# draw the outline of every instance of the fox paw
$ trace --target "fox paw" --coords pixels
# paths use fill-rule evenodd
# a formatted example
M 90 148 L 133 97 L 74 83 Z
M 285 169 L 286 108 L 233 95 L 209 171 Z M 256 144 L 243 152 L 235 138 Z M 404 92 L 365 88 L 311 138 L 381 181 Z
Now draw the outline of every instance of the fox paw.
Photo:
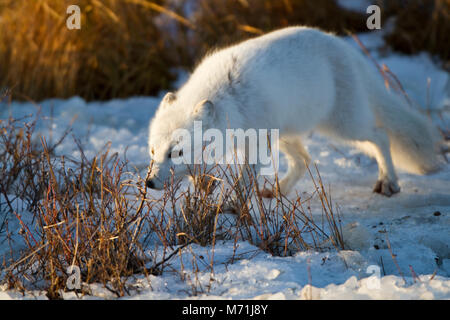
M 383 179 L 385 180 L 378 180 L 375 185 L 373 189 L 373 192 L 381 194 L 385 196 L 389 197 L 396 193 L 400 192 L 400 188 L 397 183 L 398 182 L 391 181 L 387 179 Z

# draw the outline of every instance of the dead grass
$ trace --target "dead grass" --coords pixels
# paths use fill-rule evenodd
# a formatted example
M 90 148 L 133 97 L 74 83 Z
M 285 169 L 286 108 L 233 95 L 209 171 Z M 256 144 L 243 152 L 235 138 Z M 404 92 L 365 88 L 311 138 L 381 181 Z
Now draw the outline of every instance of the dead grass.
M 53 1 L 5 0 L 0 3 L 0 82 L 0 87 L 12 90 L 15 99 L 31 99 L 37 101 L 51 97 L 67 97 L 78 95 L 88 100 L 98 100 L 135 95 L 154 95 L 159 91 L 170 87 L 175 78 L 173 70 L 180 67 L 191 69 L 208 50 L 230 44 L 278 28 L 293 25 L 307 25 L 342 34 L 367 31 L 366 22 L 367 15 L 340 8 L 334 0 L 199 0 L 190 17 L 183 9 L 184 3 L 167 0 L 104 0 Z M 424 50 L 440 56 L 445 65 L 450 59 L 449 43 L 450 25 L 450 2 L 446 0 L 377 1 L 383 8 L 383 22 L 390 16 L 397 16 L 394 30 L 386 38 L 388 44 L 396 50 L 408 53 L 414 53 Z M 67 17 L 66 9 L 69 4 L 79 4 L 82 15 L 82 30 L 68 30 L 65 25 Z
M 6 268 L 6 277 L 11 286 L 21 289 L 30 288 L 45 289 L 49 298 L 55 299 L 60 297 L 59 290 L 65 288 L 68 267 L 74 265 L 79 266 L 85 283 L 99 282 L 119 296 L 125 295 L 124 280 L 140 268 L 141 252 L 137 240 L 140 234 L 140 225 L 135 223 L 142 212 L 143 206 L 139 206 L 139 192 L 134 199 L 127 196 L 130 185 L 124 182 L 126 163 L 119 160 L 117 154 L 110 155 L 108 150 L 89 160 L 83 155 L 79 162 L 52 155 L 55 145 L 49 146 L 44 137 L 39 144 L 31 144 L 32 127 L 25 122 L 22 128 L 17 121 L 9 120 L 1 129 L 5 148 L 2 147 L 5 163 L 1 175 L 0 192 L 9 209 L 5 214 L 18 220 L 22 228 L 21 234 L 27 247 L 22 256 Z M 28 210 L 18 213 L 12 203 L 17 200 L 25 201 Z M 45 284 L 42 288 L 42 280 Z
M 310 197 L 304 199 L 300 197 L 288 198 L 277 193 L 273 201 L 263 200 L 252 168 L 216 167 L 217 175 L 200 166 L 191 173 L 195 176 L 193 187 L 183 190 L 178 182 L 172 181 L 158 198 L 148 195 L 145 185 L 145 178 L 133 173 L 126 160 L 121 160 L 118 154 L 110 154 L 107 146 L 94 157 L 88 160 L 77 138 L 73 138 L 82 156 L 78 159 L 59 155 L 55 152 L 57 145 L 68 139 L 68 130 L 52 144 L 35 132 L 36 119 L 25 118 L 0 122 L 1 159 L 0 184 L 0 217 L 3 222 L 0 231 L 10 239 L 17 239 L 16 231 L 8 227 L 14 219 L 21 226 L 20 233 L 25 247 L 20 253 L 12 243 L 10 255 L 4 257 L 0 281 L 19 291 L 44 290 L 50 299 L 60 299 L 62 292 L 68 290 L 67 281 L 71 273 L 68 267 L 75 266 L 80 268 L 82 286 L 76 290 L 77 294 L 91 294 L 89 283 L 100 283 L 118 297 L 129 294 L 133 289 L 128 281 L 135 273 L 160 275 L 171 265 L 172 259 L 179 256 L 182 250 L 192 250 L 191 244 L 214 247 L 218 241 L 247 241 L 272 255 L 285 256 L 304 250 L 339 250 L 343 248 L 339 215 L 317 171 L 310 175 L 317 186 Z M 192 285 L 192 294 L 207 292 L 213 283 L 214 257 L 212 253 L 207 264 L 211 272 L 211 283 L 205 288 L 198 280 L 199 266 L 188 279 L 180 269 L 179 274 Z M 314 197 L 322 206 L 322 216 L 316 217 L 312 214 L 309 203 Z M 239 179 L 242 170 L 247 170 L 251 178 L 248 185 L 243 185 Z M 278 182 L 264 182 L 276 191 Z M 23 209 L 17 208 L 18 201 L 23 203 Z
M 157 14 L 156 10 L 144 9 L 137 4 L 126 1 L 104 0 L 55 1 L 47 0 L 41 1 L 11 0 L 0 3 L 0 65 L 2 65 L 0 87 L 6 86 L 13 89 L 15 99 L 31 98 L 38 101 L 50 97 L 66 97 L 78 95 L 89 100 L 154 94 L 163 88 L 168 88 L 174 77 L 170 69 L 173 64 L 163 36 L 156 27 L 154 18 Z M 78 4 L 81 9 L 82 30 L 67 30 L 66 25 L 66 8 L 72 4 Z

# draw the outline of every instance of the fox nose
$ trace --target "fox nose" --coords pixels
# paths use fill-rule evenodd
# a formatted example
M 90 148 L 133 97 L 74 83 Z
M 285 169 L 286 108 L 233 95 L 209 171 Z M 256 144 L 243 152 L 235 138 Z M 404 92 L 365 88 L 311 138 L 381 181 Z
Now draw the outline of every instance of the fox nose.
M 155 187 L 155 186 L 154 182 L 150 179 L 146 181 L 146 186 L 151 189 L 154 189 Z

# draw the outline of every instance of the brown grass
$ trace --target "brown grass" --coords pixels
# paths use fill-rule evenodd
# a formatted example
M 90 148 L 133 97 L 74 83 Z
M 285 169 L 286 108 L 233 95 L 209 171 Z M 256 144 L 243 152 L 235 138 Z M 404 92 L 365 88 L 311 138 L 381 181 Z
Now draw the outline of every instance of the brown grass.
M 168 88 L 174 77 L 171 72 L 172 61 L 164 39 L 155 25 L 154 18 L 157 12 L 127 1 L 104 0 L 54 1 L 47 0 L 41 1 L 11 0 L 0 3 L 0 63 L 1 67 L 0 87 L 7 86 L 13 89 L 16 99 L 27 97 L 38 100 L 50 97 L 65 97 L 79 95 L 89 100 L 135 95 L 154 94 L 163 88 Z M 66 7 L 72 4 L 78 4 L 82 9 L 81 30 L 67 30 L 66 25 Z
M 0 281 L 22 292 L 33 289 L 44 290 L 50 299 L 59 299 L 68 288 L 67 281 L 70 275 L 69 266 L 80 267 L 82 286 L 76 294 L 91 294 L 89 284 L 100 283 L 118 297 L 130 294 L 133 289 L 128 280 L 136 273 L 160 275 L 183 250 L 192 250 L 191 243 L 213 248 L 218 241 L 248 241 L 271 255 L 286 256 L 304 250 L 339 250 L 343 248 L 339 213 L 333 205 L 319 174 L 311 175 L 316 187 L 311 196 L 304 199 L 299 196 L 290 199 L 278 193 L 278 182 L 264 182 L 276 192 L 273 202 L 262 198 L 259 185 L 251 168 L 229 166 L 217 169 L 214 175 L 201 165 L 192 172 L 195 177 L 193 187 L 185 191 L 175 180 L 168 184 L 161 196 L 155 198 L 148 195 L 144 177 L 132 173 L 126 162 L 116 154 L 109 154 L 108 146 L 92 159 L 86 158 L 79 142 L 74 138 L 81 154 L 80 159 L 55 155 L 55 147 L 66 139 L 68 130 L 52 144 L 35 132 L 36 119 L 0 120 L 0 157 L 1 161 L 0 180 L 0 194 L 2 198 L 0 205 L 0 231 L 12 239 L 8 225 L 13 219 L 19 223 L 25 248 L 21 252 L 11 243 L 11 254 L 4 257 Z M 191 284 L 193 294 L 208 291 L 212 283 L 205 289 L 197 279 L 198 267 L 191 278 L 186 278 L 180 269 L 181 278 Z M 308 202 L 315 200 L 322 205 L 322 214 L 314 218 Z M 239 178 L 245 169 L 250 177 L 249 183 L 245 186 Z M 213 275 L 214 257 L 212 253 L 208 266 Z M 23 202 L 25 210 L 16 208 L 15 200 Z
M 1 213 L 19 221 L 22 227 L 21 233 L 28 248 L 18 260 L 12 255 L 13 262 L 4 270 L 6 278 L 10 285 L 17 288 L 28 288 L 45 289 L 48 297 L 54 299 L 60 297 L 59 290 L 65 288 L 67 276 L 67 268 L 72 265 L 79 266 L 85 283 L 99 282 L 119 296 L 124 295 L 126 277 L 132 274 L 141 267 L 141 248 L 137 241 L 140 234 L 140 224 L 135 224 L 143 210 L 140 200 L 146 193 L 130 198 L 128 194 L 129 185 L 124 180 L 126 163 L 119 160 L 117 154 L 110 155 L 108 150 L 89 160 L 84 157 L 77 161 L 64 157 L 53 156 L 55 145 L 49 146 L 44 137 L 39 144 L 32 142 L 33 125 L 12 120 L 1 122 L 1 139 L 4 144 L 1 149 L 4 161 L 1 173 L 0 192 L 9 210 Z M 17 199 L 24 201 L 28 210 L 20 214 L 12 204 Z M 47 283 L 43 286 L 38 284 L 43 282 Z M 12 247 L 11 252 L 17 254 Z
M 0 86 L 12 89 L 15 99 L 26 99 L 40 100 L 51 97 L 67 97 L 78 95 L 88 100 L 106 99 L 136 95 L 154 95 L 160 90 L 169 88 L 174 80 L 173 68 L 181 67 L 191 69 L 206 51 L 212 48 L 224 46 L 278 28 L 293 25 L 308 25 L 341 34 L 367 31 L 366 24 L 367 15 L 340 8 L 333 0 L 199 0 L 191 17 L 185 17 L 183 3 L 166 0 L 101 0 L 53 1 L 5 0 L 0 3 Z M 396 50 L 408 53 L 414 53 L 424 50 L 440 56 L 444 63 L 450 61 L 449 37 L 450 31 L 450 2 L 446 0 L 377 1 L 383 8 L 383 24 L 390 15 L 397 18 L 393 32 L 386 36 L 387 43 Z M 82 13 L 81 30 L 68 30 L 65 25 L 67 17 L 66 9 L 69 4 L 79 4 Z

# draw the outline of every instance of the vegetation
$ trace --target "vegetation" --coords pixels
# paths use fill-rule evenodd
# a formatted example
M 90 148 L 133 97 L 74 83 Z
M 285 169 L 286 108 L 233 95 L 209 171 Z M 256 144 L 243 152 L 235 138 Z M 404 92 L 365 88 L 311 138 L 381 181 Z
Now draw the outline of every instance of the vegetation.
M 192 69 L 203 54 L 212 48 L 227 45 L 274 29 L 291 25 L 307 25 L 342 34 L 366 31 L 366 14 L 349 11 L 338 6 L 335 0 L 206 0 L 181 1 L 161 0 L 67 0 L 55 1 L 3 0 L 0 5 L 0 88 L 8 88 L 14 93 L 14 99 L 31 99 L 37 101 L 51 97 L 67 97 L 78 95 L 88 100 L 106 99 L 136 95 L 153 95 L 160 90 L 169 88 L 175 79 L 174 69 L 179 68 Z M 376 2 L 383 8 L 382 18 L 396 17 L 394 28 L 386 37 L 387 42 L 392 48 L 408 53 L 415 53 L 422 50 L 438 55 L 447 66 L 450 59 L 449 39 L 450 31 L 450 2 L 446 0 L 380 0 Z M 66 26 L 66 8 L 73 3 L 81 7 L 81 30 L 68 30 Z
M 119 297 L 129 293 L 128 278 L 136 273 L 160 275 L 180 250 L 193 243 L 203 246 L 214 246 L 217 241 L 247 241 L 272 255 L 285 256 L 304 250 L 339 250 L 344 248 L 339 213 L 334 206 L 316 168 L 315 174 L 309 173 L 317 188 L 310 197 L 289 199 L 279 194 L 277 179 L 263 182 L 275 191 L 275 202 L 263 199 L 251 169 L 232 164 L 224 168 L 217 167 L 219 174 L 207 185 L 204 179 L 210 175 L 202 166 L 197 166 L 193 188 L 185 190 L 174 180 L 158 198 L 148 195 L 145 185 L 146 177 L 141 177 L 116 154 L 110 154 L 107 146 L 91 159 L 87 159 L 79 141 L 74 138 L 81 155 L 81 159 L 74 159 L 69 156 L 55 156 L 54 150 L 64 139 L 68 139 L 66 133 L 52 144 L 42 137 L 37 142 L 34 130 L 36 119 L 0 120 L 0 233 L 5 234 L 11 246 L 10 255 L 4 257 L 0 281 L 23 292 L 30 289 L 45 290 L 49 299 L 61 298 L 61 290 L 66 290 L 70 267 L 74 265 L 80 268 L 83 286 L 78 293 L 90 294 L 89 283 L 99 283 Z M 19 252 L 9 225 L 13 219 L 19 222 L 25 248 Z M 313 217 L 310 207 L 311 200 L 322 204 L 322 215 Z M 251 182 L 245 186 L 238 180 L 243 170 L 248 170 Z

